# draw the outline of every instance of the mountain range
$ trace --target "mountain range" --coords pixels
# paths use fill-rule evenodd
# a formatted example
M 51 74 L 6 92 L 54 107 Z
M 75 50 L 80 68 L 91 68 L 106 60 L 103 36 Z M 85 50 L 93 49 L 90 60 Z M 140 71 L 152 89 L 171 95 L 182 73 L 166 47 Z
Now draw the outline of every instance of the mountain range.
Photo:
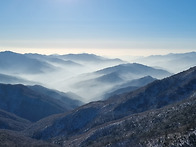
M 0 52 L 0 72 L 6 73 L 19 74 L 24 74 L 22 73 L 31 74 L 35 74 L 42 73 L 46 71 L 50 71 L 54 70 L 55 67 L 45 62 L 35 59 L 29 58 L 24 55 L 8 51 L 4 51 L 6 52 Z
M 196 107 L 196 67 L 194 64 L 194 60 L 195 53 L 177 54 L 171 54 L 160 57 L 160 63 L 164 63 L 165 67 L 160 64 L 156 64 L 156 67 L 147 66 L 147 60 L 145 65 L 137 63 L 128 63 L 119 59 L 111 59 L 91 54 L 44 55 L 36 54 L 20 54 L 7 51 L 5 52 L 0 52 L 0 68 L 0 98 L 0 146 L 70 146 L 68 147 L 83 146 L 111 146 L 160 147 L 167 146 L 172 147 L 177 146 L 188 147 L 192 147 L 196 146 L 196 115 L 195 111 Z M 148 61 L 155 61 L 158 63 L 159 56 L 151 56 L 146 58 Z M 181 58 L 185 62 L 181 67 L 176 65 Z M 174 75 L 179 69 L 184 69 L 180 72 Z M 185 67 L 193 67 L 185 71 Z M 192 63 L 188 60 L 193 58 Z M 171 64 L 170 68 L 167 64 Z
M 170 71 L 168 72 L 177 73 L 183 71 L 191 67 L 195 66 L 196 60 L 196 52 L 190 52 L 186 53 L 180 53 L 176 54 L 172 53 L 165 55 L 154 55 L 146 57 L 140 57 L 133 60 L 131 61 L 134 62 L 135 62 L 143 64 L 150 66 L 160 67 L 164 69 Z
M 54 142 L 59 142 L 66 147 L 67 143 L 71 146 L 79 146 L 83 144 L 96 144 L 103 136 L 103 144 L 102 144 L 101 140 L 97 145 L 106 145 L 104 141 L 108 143 L 107 145 L 115 143 L 119 143 L 124 140 L 124 136 L 126 139 L 126 134 L 118 135 L 118 133 L 114 131 L 114 137 L 112 131 L 113 126 L 119 128 L 122 133 L 125 128 L 123 122 L 127 122 L 125 124 L 135 125 L 136 129 L 139 129 L 144 132 L 141 132 L 141 136 L 145 134 L 145 131 L 136 122 L 141 122 L 145 128 L 149 123 L 141 120 L 145 117 L 148 119 L 147 114 L 151 115 L 157 119 L 153 120 L 150 116 L 148 121 L 153 123 L 155 121 L 158 125 L 162 125 L 159 117 L 163 116 L 162 120 L 167 120 L 166 115 L 161 115 L 169 113 L 169 108 L 173 111 L 178 114 L 183 111 L 184 107 L 188 111 L 192 107 L 187 106 L 190 102 L 195 100 L 196 82 L 196 66 L 186 71 L 170 77 L 166 78 L 162 80 L 157 80 L 135 91 L 125 94 L 120 95 L 114 99 L 109 99 L 105 101 L 99 101 L 90 103 L 82 106 L 68 113 L 51 116 L 47 118 L 41 120 L 34 124 L 25 131 L 29 136 L 38 139 L 48 140 L 48 139 L 56 141 Z M 104 135 L 111 137 L 111 140 L 115 138 L 115 132 L 117 136 L 117 140 L 111 141 L 104 137 Z M 134 132 L 128 132 L 128 140 L 130 141 L 132 135 L 134 135 Z M 182 117 L 184 120 L 181 121 L 186 121 L 186 117 Z M 195 119 L 190 117 L 190 122 Z M 136 121 L 135 124 L 132 120 Z M 123 123 L 122 128 L 121 123 Z M 193 114 L 189 114 L 192 116 Z
M 121 88 L 125 88 L 125 86 L 119 87 L 119 85 L 127 84 L 126 88 L 127 87 L 130 86 L 134 86 L 135 85 L 128 84 L 128 82 L 148 76 L 152 76 L 154 78 L 161 78 L 170 76 L 172 74 L 164 70 L 160 69 L 153 68 L 148 66 L 145 66 L 141 64 L 131 63 L 133 64 L 130 63 L 126 64 L 121 64 L 114 66 L 106 68 L 90 73 L 81 76 L 79 82 L 77 82 L 72 85 L 74 90 L 73 91 L 79 95 L 87 99 L 88 102 L 94 100 L 99 100 L 103 98 L 108 92 L 113 90 L 117 90 Z M 143 84 L 137 85 L 139 87 L 143 86 L 152 81 L 146 82 L 143 80 Z M 87 91 L 89 92 L 87 94 L 86 90 Z M 129 89 L 130 88 L 126 89 L 129 90 Z
M 7 112 L 1 109 L 0 110 L 0 129 L 5 129 L 17 131 L 21 131 L 27 128 L 31 123 L 31 122 L 12 113 Z

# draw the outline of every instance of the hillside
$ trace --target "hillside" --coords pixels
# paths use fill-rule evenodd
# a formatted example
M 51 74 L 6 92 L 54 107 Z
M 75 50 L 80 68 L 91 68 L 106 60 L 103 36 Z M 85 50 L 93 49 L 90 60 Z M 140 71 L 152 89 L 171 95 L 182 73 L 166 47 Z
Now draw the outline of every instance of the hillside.
M 13 114 L 0 109 L 0 129 L 5 129 L 19 131 L 23 130 L 28 127 L 31 123 L 30 121 L 24 119 L 17 116 Z
M 46 147 L 44 146 L 51 147 L 57 147 L 57 145 L 51 144 L 43 141 L 39 141 L 25 136 L 18 132 L 11 131 L 7 130 L 0 130 L 0 146 L 5 147 L 28 147 L 26 146 L 35 147 Z
M 142 113 L 136 114 L 114 121 L 110 122 L 94 128 L 83 134 L 72 137 L 68 139 L 63 138 L 63 137 L 57 140 L 64 146 L 91 146 L 95 147 L 104 146 L 123 146 L 146 147 L 151 147 L 158 146 L 156 147 L 171 146 L 181 146 L 194 147 L 196 144 L 196 93 L 195 94 L 183 101 L 176 104 L 171 105 L 164 107 L 160 109 L 147 111 Z M 63 140 L 64 142 L 60 142 Z
M 47 116 L 72 110 L 80 104 L 79 101 L 73 100 L 62 95 L 61 96 L 62 101 L 58 99 L 49 95 L 35 91 L 31 89 L 26 86 L 20 84 L 16 85 L 4 84 L 0 84 L 0 109 L 13 113 L 23 118 L 27 119 L 31 121 L 36 121 Z M 51 90 L 49 91 L 54 93 L 52 94 L 60 95 Z M 70 101 L 66 101 L 65 99 L 69 100 Z
M 76 109 L 71 112 L 64 114 L 53 116 L 43 119 L 36 123 L 26 130 L 26 133 L 34 138 L 41 139 L 61 138 L 62 136 L 71 137 L 80 134 L 84 133 L 98 126 L 106 124 L 108 122 L 123 118 L 123 117 L 130 116 L 134 114 L 141 113 L 146 111 L 158 109 L 163 107 L 183 100 L 188 98 L 194 94 L 196 89 L 196 66 L 186 71 L 164 79 L 155 81 L 148 85 L 130 93 L 118 96 L 114 99 L 110 99 L 106 101 L 100 101 L 87 104 Z

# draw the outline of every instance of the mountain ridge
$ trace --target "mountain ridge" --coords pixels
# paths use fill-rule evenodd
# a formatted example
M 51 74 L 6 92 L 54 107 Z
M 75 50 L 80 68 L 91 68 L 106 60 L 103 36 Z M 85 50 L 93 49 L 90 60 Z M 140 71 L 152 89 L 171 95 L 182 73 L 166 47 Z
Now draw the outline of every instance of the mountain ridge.
M 70 105 L 67 109 L 65 102 L 59 100 L 44 94 L 32 90 L 26 86 L 19 84 L 14 85 L 8 84 L 0 84 L 0 108 L 4 110 L 15 114 L 23 118 L 27 119 L 31 121 L 36 121 L 44 117 L 48 116 L 52 114 L 66 112 L 64 111 L 69 111 L 71 106 Z M 73 103 L 75 102 L 74 100 Z
M 168 105 L 173 104 L 189 97 L 195 92 L 196 88 L 196 67 L 195 67 L 188 70 L 162 80 L 157 80 L 151 83 L 146 86 L 134 91 L 111 100 L 93 102 L 82 106 L 66 114 L 62 114 L 58 117 L 52 116 L 46 119 L 46 121 L 44 119 L 40 120 L 37 124 L 33 124 L 33 125 L 25 131 L 31 132 L 29 135 L 34 138 L 41 139 L 45 139 L 59 137 L 66 135 L 68 137 L 74 136 L 76 134 L 81 134 L 95 127 L 114 120 L 120 119 L 127 116 L 134 114 L 141 113 L 150 110 L 158 109 Z M 43 124 L 48 124 L 47 128 L 43 129 Z M 181 90 L 186 87 L 185 91 L 181 91 Z M 49 124 L 46 122 L 52 122 L 54 123 Z M 180 92 L 186 92 L 183 94 Z M 147 97 L 150 98 L 152 99 L 147 99 Z M 77 126 L 74 125 L 77 124 Z

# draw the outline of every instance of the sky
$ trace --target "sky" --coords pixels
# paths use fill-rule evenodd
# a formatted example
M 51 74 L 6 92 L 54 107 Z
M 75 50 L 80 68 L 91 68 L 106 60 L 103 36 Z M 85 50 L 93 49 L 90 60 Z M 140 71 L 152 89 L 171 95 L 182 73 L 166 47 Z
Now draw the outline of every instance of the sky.
M 154 54 L 164 54 L 168 53 L 196 51 L 196 0 L 0 0 L 0 51 L 9 50 L 22 53 L 29 52 L 34 52 L 46 54 L 51 54 L 56 53 L 60 54 L 71 53 L 81 53 L 83 52 L 114 56 L 123 55 L 142 56 Z

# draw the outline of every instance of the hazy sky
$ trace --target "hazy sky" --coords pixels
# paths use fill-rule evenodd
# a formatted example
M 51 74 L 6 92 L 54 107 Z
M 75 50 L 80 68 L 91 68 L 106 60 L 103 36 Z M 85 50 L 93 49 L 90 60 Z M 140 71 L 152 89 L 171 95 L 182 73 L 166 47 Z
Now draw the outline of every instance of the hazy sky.
M 53 53 L 69 53 L 87 52 L 100 54 L 113 55 L 129 54 L 134 55 L 145 55 L 153 53 L 160 54 L 171 52 L 177 52 L 196 51 L 196 0 L 0 0 L 0 50 L 10 50 L 18 52 L 36 52 L 48 54 Z

